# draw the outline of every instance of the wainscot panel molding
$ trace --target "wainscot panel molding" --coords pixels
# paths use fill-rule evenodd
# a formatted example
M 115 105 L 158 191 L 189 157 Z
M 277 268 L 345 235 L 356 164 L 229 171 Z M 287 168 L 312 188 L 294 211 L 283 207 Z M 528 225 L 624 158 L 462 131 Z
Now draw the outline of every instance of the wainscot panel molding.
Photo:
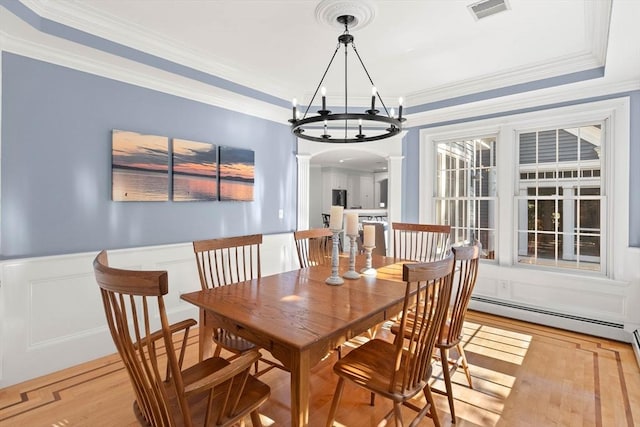
M 1 283 L 0 292 L 0 359 L 2 363 L 0 370 L 0 388 L 14 384 L 116 352 L 106 322 L 99 290 L 94 277 L 92 264 L 97 252 L 6 261 L 0 264 Z M 191 317 L 198 320 L 198 313 L 196 308 L 180 299 L 180 294 L 201 289 L 191 242 L 182 244 L 115 250 L 109 250 L 110 263 L 114 266 L 128 269 L 167 270 L 169 277 L 169 293 L 165 299 L 169 317 L 172 322 Z M 261 251 L 262 275 L 268 275 L 297 268 L 297 260 L 291 232 L 271 235 L 265 235 Z

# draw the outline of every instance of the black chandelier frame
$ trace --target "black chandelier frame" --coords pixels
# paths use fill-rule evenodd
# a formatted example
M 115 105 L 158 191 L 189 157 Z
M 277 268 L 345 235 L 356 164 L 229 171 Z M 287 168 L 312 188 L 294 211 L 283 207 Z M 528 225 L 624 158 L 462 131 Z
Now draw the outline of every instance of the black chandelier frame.
M 293 134 L 300 138 L 316 142 L 333 143 L 352 143 L 376 141 L 392 137 L 402 132 L 402 123 L 407 119 L 402 117 L 402 103 L 400 103 L 397 118 L 390 114 L 379 93 L 375 88 L 375 85 L 355 46 L 353 36 L 349 33 L 348 26 L 355 18 L 350 15 L 340 15 L 336 20 L 345 26 L 344 32 L 338 38 L 338 44 L 315 91 L 313 96 L 306 109 L 302 118 L 298 118 L 297 107 L 294 100 L 293 111 L 293 117 L 289 120 Z M 317 111 L 318 115 L 306 117 L 320 89 L 341 45 L 344 45 L 345 65 L 345 96 L 344 113 L 334 113 L 326 109 L 326 97 L 322 94 L 322 108 Z M 348 45 L 351 45 L 373 88 L 371 103 L 371 108 L 362 113 L 348 112 L 348 81 L 347 77 L 348 55 Z M 327 123 L 336 121 L 344 121 L 344 138 L 335 138 L 327 133 Z M 367 136 L 363 133 L 362 124 L 368 122 L 377 124 L 384 123 L 389 126 L 383 129 L 378 127 L 376 135 Z M 319 124 L 324 126 L 324 133 L 318 137 L 305 132 L 305 126 Z M 358 121 L 358 133 L 353 137 L 348 137 L 349 122 Z M 386 114 L 380 115 L 375 106 L 376 95 L 379 100 Z

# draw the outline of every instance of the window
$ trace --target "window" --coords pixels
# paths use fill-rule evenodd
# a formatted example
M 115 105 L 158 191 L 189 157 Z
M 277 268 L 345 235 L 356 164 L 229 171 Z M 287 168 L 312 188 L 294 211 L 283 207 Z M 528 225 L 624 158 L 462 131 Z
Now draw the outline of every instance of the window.
M 476 238 L 482 243 L 485 258 L 494 258 L 495 262 L 484 261 L 494 281 L 488 282 L 492 292 L 507 299 L 512 289 L 501 286 L 502 280 L 508 282 L 516 277 L 528 283 L 536 282 L 556 286 L 548 281 L 551 276 L 557 284 L 575 275 L 624 277 L 623 260 L 629 247 L 630 103 L 629 97 L 621 97 L 465 122 L 446 117 L 454 123 L 420 129 L 419 221 L 425 223 L 443 223 L 453 226 L 452 239 L 458 240 Z M 533 268 L 557 275 L 522 277 L 515 267 Z M 468 110 L 461 114 L 473 116 Z
M 435 206 L 437 223 L 451 225 L 452 242 L 477 239 L 482 243 L 483 257 L 491 259 L 495 258 L 496 210 L 497 186 L 495 136 L 478 138 L 436 142 L 436 191 Z
M 519 184 L 516 197 L 517 215 L 517 250 L 519 263 L 599 271 L 602 251 L 602 193 L 600 152 L 602 141 L 602 123 L 596 123 L 578 127 L 537 130 L 518 133 L 518 168 Z

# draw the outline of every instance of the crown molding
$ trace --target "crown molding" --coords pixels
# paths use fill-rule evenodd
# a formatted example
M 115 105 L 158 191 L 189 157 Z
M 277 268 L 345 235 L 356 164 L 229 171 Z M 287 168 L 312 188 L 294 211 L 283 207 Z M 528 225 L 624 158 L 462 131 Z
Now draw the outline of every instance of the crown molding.
M 41 33 L 14 17 L 7 19 L 4 15 L 0 21 L 0 28 L 9 28 L 10 33 L 0 30 L 0 48 L 5 51 L 102 77 L 177 96 L 279 123 L 285 124 L 283 118 L 288 117 L 288 109 L 197 81 L 117 56 Z
M 43 46 L 14 38 L 7 42 L 8 34 L 0 32 L 0 49 L 4 45 L 11 46 L 19 53 L 106 77 L 173 94 L 282 123 L 289 113 L 288 109 L 279 107 L 221 88 L 184 77 L 128 59 L 107 53 L 35 30 L 41 36 L 31 36 L 37 39 L 47 38 L 56 39 L 55 45 L 70 45 L 69 50 L 57 50 L 48 43 Z M 149 32 L 140 25 L 107 15 L 79 1 L 21 0 L 24 5 L 41 17 L 127 47 L 251 88 L 267 94 L 284 93 L 279 84 L 263 76 L 243 72 L 231 64 L 215 61 L 202 52 L 181 45 L 161 34 Z M 486 76 L 405 95 L 405 106 L 416 106 L 533 82 L 600 67 L 605 64 L 612 0 L 585 2 L 585 19 L 590 30 L 588 36 L 592 49 L 550 62 L 543 62 Z M 552 89 L 560 95 L 535 95 L 545 93 L 545 89 L 527 91 L 523 93 L 416 113 L 409 115 L 405 127 L 450 120 L 459 113 L 466 117 L 520 109 L 533 105 L 558 102 L 567 92 L 557 86 Z M 350 100 L 354 107 L 367 104 L 368 98 Z M 326 6 L 344 2 L 344 0 L 326 0 Z M 585 98 L 584 92 L 575 91 L 576 99 Z M 71 52 L 83 50 L 91 53 L 77 55 Z M 340 105 L 340 100 L 336 98 L 331 104 Z M 132 67 L 145 71 L 132 72 Z M 247 109 L 247 104 L 260 107 Z
M 21 0 L 23 4 L 41 17 L 70 27 L 141 52 L 145 54 L 149 54 L 256 90 L 270 94 L 276 94 L 286 92 L 281 83 L 264 75 L 256 75 L 234 64 L 217 61 L 211 57 L 210 53 L 195 49 L 193 47 L 178 43 L 161 33 L 153 32 L 134 22 L 124 20 L 102 12 L 82 2 L 39 0 Z
M 153 55 L 273 96 L 283 98 L 287 90 L 284 83 L 259 73 L 253 73 L 233 64 L 217 61 L 205 52 L 180 44 L 160 33 L 154 33 L 133 22 L 126 21 L 107 14 L 79 1 L 21 0 L 24 5 L 42 17 L 144 53 Z M 485 76 L 404 95 L 406 106 L 415 106 L 545 79 L 601 67 L 605 65 L 612 5 L 612 0 L 584 1 L 586 28 L 590 29 L 586 35 L 591 47 L 587 50 L 571 56 L 533 64 Z M 361 25 L 365 25 L 376 15 L 375 5 L 369 1 L 339 0 L 323 0 L 316 9 L 316 18 L 323 23 L 348 6 L 353 13 L 361 16 Z
M 414 93 L 406 97 L 408 105 L 415 106 L 483 92 L 533 82 L 600 67 L 604 65 L 590 52 L 581 52 L 571 56 L 558 58 L 552 62 L 547 61 L 529 65 L 515 69 L 507 70 L 497 73 L 487 75 L 483 77 L 470 79 Z
M 584 99 L 592 99 L 628 93 L 634 91 L 640 90 L 640 82 L 636 80 L 606 84 L 596 84 L 585 82 L 574 85 L 570 88 L 562 90 L 554 88 L 503 97 L 428 111 L 408 115 L 404 128 L 421 127 L 459 121 L 471 121 L 483 117 L 503 114 L 510 115 L 525 110 L 529 110 L 557 104 L 579 102 Z
M 540 62 L 471 79 L 411 93 L 405 96 L 408 106 L 415 106 L 493 90 L 526 83 L 538 81 L 605 66 L 607 49 L 609 38 L 609 29 L 611 18 L 612 0 L 585 1 L 585 25 L 589 30 L 586 35 L 590 46 L 587 50 L 568 56 L 559 57 L 554 60 Z

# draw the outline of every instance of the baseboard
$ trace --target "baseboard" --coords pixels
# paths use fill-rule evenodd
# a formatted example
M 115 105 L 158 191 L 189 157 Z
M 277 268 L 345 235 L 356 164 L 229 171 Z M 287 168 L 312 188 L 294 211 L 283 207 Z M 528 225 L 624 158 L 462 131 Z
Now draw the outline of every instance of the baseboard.
M 640 330 L 635 330 L 632 334 L 632 345 L 636 358 L 637 362 L 640 368 Z
M 470 308 L 476 310 L 534 323 L 540 324 L 573 331 L 625 342 L 630 342 L 631 338 L 630 334 L 624 330 L 624 324 L 569 314 L 551 310 L 519 304 L 513 302 L 477 296 L 473 296 L 470 304 Z M 635 354 L 640 357 L 639 353 Z

